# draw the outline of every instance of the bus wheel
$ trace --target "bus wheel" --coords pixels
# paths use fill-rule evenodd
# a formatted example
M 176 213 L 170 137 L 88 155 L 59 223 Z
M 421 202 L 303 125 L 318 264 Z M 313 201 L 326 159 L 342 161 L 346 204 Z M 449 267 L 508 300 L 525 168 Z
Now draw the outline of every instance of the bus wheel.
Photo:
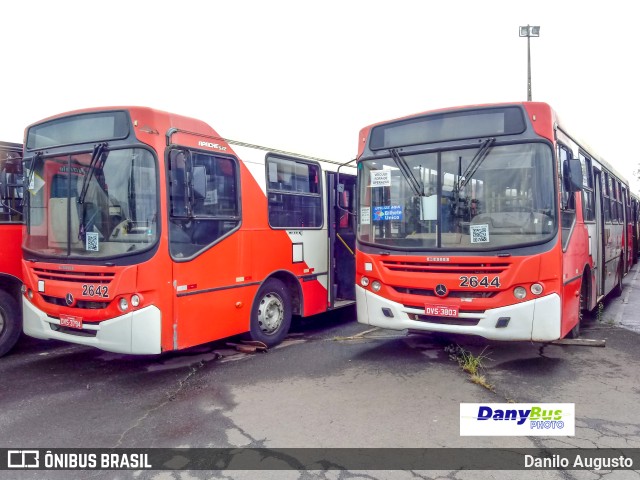
M 290 293 L 282 282 L 276 279 L 268 279 L 260 288 L 253 303 L 250 325 L 250 335 L 251 339 L 265 343 L 267 346 L 272 347 L 282 342 L 286 336 L 290 328 L 292 312 Z
M 6 292 L 0 290 L 0 356 L 5 354 L 16 344 L 21 332 L 21 325 L 19 309 L 13 297 Z
M 585 310 L 585 306 L 587 299 L 588 278 L 583 277 L 580 288 L 580 293 L 578 301 L 578 321 L 574 327 L 570 330 L 566 336 L 566 338 L 572 339 L 576 339 L 580 337 L 580 329 L 583 317 L 583 313 Z

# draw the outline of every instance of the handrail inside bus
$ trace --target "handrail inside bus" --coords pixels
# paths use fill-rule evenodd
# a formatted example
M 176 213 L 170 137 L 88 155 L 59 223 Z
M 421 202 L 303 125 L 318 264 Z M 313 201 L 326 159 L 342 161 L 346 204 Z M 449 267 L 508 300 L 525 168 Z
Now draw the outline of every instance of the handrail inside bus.
M 359 159 L 355 158 L 347 162 L 340 164 L 339 165 L 336 172 L 336 189 L 338 189 L 339 194 L 340 176 L 340 169 L 344 166 L 346 166 L 358 160 Z M 338 209 L 345 212 L 350 215 L 354 215 L 355 217 L 355 212 L 352 212 L 345 208 L 340 204 L 340 198 L 339 195 L 336 199 L 336 205 Z

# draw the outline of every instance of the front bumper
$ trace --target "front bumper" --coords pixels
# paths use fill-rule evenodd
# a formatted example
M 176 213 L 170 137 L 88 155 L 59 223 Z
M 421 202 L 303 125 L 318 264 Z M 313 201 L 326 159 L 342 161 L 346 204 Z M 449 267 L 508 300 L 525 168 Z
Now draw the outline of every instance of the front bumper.
M 66 342 L 95 347 L 110 352 L 130 354 L 161 354 L 161 312 L 156 306 L 150 306 L 95 324 L 84 323 L 83 330 L 74 331 L 70 329 L 63 331 L 55 330 L 60 320 L 48 316 L 23 297 L 23 329 L 25 334 L 36 338 L 61 340 Z
M 407 307 L 399 303 L 391 301 L 356 285 L 357 322 L 394 330 L 404 330 L 427 331 L 480 336 L 492 340 L 509 340 L 552 341 L 560 338 L 561 326 L 561 303 L 559 295 L 552 294 L 524 302 L 476 313 L 461 313 L 458 318 L 478 319 L 477 324 L 455 325 L 410 319 L 409 315 L 424 315 L 424 310 Z M 496 326 L 505 324 L 505 318 L 509 319 L 506 326 Z

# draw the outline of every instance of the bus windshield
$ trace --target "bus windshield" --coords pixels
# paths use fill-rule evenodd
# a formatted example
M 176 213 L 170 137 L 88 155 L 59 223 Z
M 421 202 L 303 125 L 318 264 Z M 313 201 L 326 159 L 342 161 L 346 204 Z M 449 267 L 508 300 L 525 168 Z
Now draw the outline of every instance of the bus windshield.
M 360 241 L 389 248 L 408 249 L 491 250 L 542 242 L 552 237 L 556 233 L 557 221 L 554 191 L 552 151 L 548 145 L 541 143 L 514 144 L 494 146 L 492 138 L 475 148 L 407 154 L 390 149 L 389 156 L 360 161 L 358 170 L 360 190 L 360 203 L 358 237 Z
M 27 233 L 24 243 L 25 249 L 49 256 L 62 256 L 92 258 L 103 258 L 137 253 L 154 245 L 158 237 L 158 214 L 157 170 L 153 155 L 147 150 L 139 148 L 129 148 L 114 150 L 105 148 L 98 151 L 60 155 L 52 157 L 35 157 L 25 175 L 28 182 Z

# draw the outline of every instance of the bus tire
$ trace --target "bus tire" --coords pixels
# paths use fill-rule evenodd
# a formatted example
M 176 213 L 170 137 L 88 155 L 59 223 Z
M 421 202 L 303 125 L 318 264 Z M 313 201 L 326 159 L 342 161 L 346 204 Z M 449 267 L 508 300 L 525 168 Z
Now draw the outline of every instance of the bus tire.
M 580 292 L 578 300 L 578 321 L 574 327 L 567 333 L 566 338 L 571 339 L 576 339 L 580 337 L 580 333 L 581 325 L 583 317 L 583 312 L 586 310 L 585 305 L 587 304 L 588 292 L 588 278 L 585 274 L 582 279 L 580 288 Z
M 251 314 L 250 327 L 249 333 L 251 340 L 259 341 L 270 347 L 277 345 L 282 342 L 288 333 L 291 324 L 292 312 L 292 307 L 291 296 L 284 283 L 278 279 L 272 278 L 264 282 L 260 288 L 254 300 Z
M 21 333 L 22 328 L 21 321 L 21 317 L 17 302 L 9 293 L 0 290 L 0 356 L 5 355 L 16 343 Z

